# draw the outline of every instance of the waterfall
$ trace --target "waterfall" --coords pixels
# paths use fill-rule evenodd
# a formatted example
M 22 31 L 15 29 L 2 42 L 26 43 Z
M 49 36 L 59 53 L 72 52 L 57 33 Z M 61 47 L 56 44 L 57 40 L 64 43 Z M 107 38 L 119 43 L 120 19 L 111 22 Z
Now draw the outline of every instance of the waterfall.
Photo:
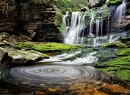
M 100 8 L 97 8 L 90 10 L 86 12 L 72 12 L 72 15 L 70 21 L 66 20 L 65 20 L 68 16 L 69 15 L 67 11 L 66 15 L 63 18 L 63 22 L 66 26 L 66 31 L 67 29 L 66 35 L 64 41 L 65 44 L 80 44 L 90 46 L 97 46 L 101 45 L 105 43 L 111 43 L 116 41 L 120 38 L 122 34 L 119 32 L 115 32 L 118 30 L 112 31 L 114 27 L 116 27 L 119 25 L 114 25 L 120 22 L 123 18 L 124 15 L 125 17 L 126 7 L 126 1 L 124 0 L 121 5 L 118 6 L 116 10 L 114 9 L 116 8 L 115 6 L 111 6 L 108 11 L 107 25 L 104 24 L 104 17 L 106 10 L 106 8 L 108 7 L 104 6 Z M 105 27 L 106 29 L 103 28 Z M 69 30 L 68 28 L 69 26 Z
M 100 23 L 100 19 L 96 19 L 96 34 L 97 38 L 99 35 L 99 31 Z
M 81 33 L 81 30 L 82 32 L 85 26 L 85 17 L 86 13 L 82 13 L 77 11 L 78 12 L 72 12 L 71 23 L 69 31 L 66 33 L 66 38 L 65 36 L 64 42 L 67 44 L 78 44 L 82 42 L 80 41 L 79 43 L 79 37 Z
M 110 6 L 109 8 L 108 15 L 108 19 L 107 28 L 107 32 L 111 31 L 110 21 L 111 19 L 110 18 L 112 15 L 116 7 L 114 6 Z
M 91 11 L 91 16 L 92 14 L 90 22 L 89 35 L 91 38 L 93 36 L 93 32 L 94 24 L 94 20 L 95 16 L 96 16 L 94 11 Z
M 123 19 L 124 15 L 125 17 L 126 11 L 126 1 L 124 0 L 121 5 L 118 6 L 116 10 L 112 20 L 111 25 L 114 26 L 118 27 L 118 23 L 119 25 Z
M 63 32 L 64 30 L 66 35 L 69 29 L 69 12 L 67 11 L 65 15 L 63 17 L 63 22 L 62 20 L 64 27 L 65 25 L 65 30 L 64 28 Z

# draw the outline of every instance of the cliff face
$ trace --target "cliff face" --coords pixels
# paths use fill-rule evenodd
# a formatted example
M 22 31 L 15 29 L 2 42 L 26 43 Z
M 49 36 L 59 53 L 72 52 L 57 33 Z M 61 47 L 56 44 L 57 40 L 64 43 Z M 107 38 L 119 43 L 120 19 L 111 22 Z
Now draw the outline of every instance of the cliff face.
M 7 14 L 2 11 L 4 10 L 0 10 L 0 32 L 7 32 L 13 34 L 19 35 L 24 34 L 32 38 L 36 41 L 51 41 L 62 42 L 62 35 L 58 29 L 54 18 L 60 13 L 56 10 L 57 9 L 52 7 L 54 6 L 45 5 L 44 3 L 40 4 L 30 2 L 26 1 L 16 0 L 14 2 L 9 0 L 6 2 L 2 1 L 8 5 L 4 8 L 5 10 L 7 6 L 8 7 L 7 12 Z M 2 6 L 1 9 L 3 8 Z

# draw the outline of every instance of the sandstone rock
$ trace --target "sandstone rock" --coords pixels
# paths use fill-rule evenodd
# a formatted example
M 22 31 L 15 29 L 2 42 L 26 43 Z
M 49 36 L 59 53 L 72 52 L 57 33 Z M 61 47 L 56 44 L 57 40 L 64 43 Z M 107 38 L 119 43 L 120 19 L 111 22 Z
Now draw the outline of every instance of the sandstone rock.
M 34 61 L 40 59 L 42 59 L 44 57 L 42 53 L 32 50 L 10 50 L 9 52 L 8 50 L 9 56 L 11 56 L 13 58 L 12 63 L 21 64 L 25 64 L 30 61 Z

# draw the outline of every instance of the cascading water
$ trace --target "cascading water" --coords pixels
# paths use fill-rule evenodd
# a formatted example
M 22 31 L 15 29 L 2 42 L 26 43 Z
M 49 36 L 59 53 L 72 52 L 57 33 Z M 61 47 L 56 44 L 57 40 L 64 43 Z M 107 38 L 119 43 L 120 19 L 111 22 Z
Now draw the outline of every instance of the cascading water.
M 110 17 L 111 17 L 113 13 L 116 8 L 116 6 L 110 6 L 108 12 L 108 17 L 107 28 L 107 32 L 111 31 L 110 20 L 111 20 Z
M 115 13 L 114 14 L 113 18 L 111 22 L 111 25 L 114 26 L 118 27 L 118 24 L 120 24 L 124 17 L 126 13 L 126 1 L 124 0 L 121 5 L 118 6 Z
M 104 14 L 106 11 L 106 6 L 105 6 L 100 9 L 96 8 L 96 9 L 91 10 L 91 12 L 84 12 L 86 13 L 80 12 L 72 12 L 71 23 L 65 37 L 64 42 L 66 44 L 83 44 L 89 46 L 97 46 L 101 45 L 105 43 L 111 43 L 116 41 L 121 37 L 121 33 L 113 31 L 111 32 L 112 29 L 110 28 L 114 28 L 111 26 L 117 27 L 116 22 L 120 22 L 123 17 L 124 15 L 125 17 L 126 7 L 126 1 L 124 0 L 121 5 L 119 5 L 114 14 L 113 12 L 115 8 L 116 7 L 111 7 L 108 11 L 108 23 L 105 27 L 104 22 Z M 62 22 L 65 24 L 68 22 Z M 89 25 L 88 27 L 88 22 L 90 22 Z M 84 33 L 88 35 L 87 36 L 85 35 L 84 34 Z M 62 18 L 65 19 L 65 17 Z M 106 27 L 106 29 L 103 28 Z M 88 17 L 87 19 L 85 18 Z M 110 18 L 113 17 L 115 18 Z M 65 21 L 64 19 L 63 21 Z M 87 28 L 89 29 L 86 29 Z M 90 31 L 87 31 L 88 30 Z M 85 33 L 86 32 L 88 33 Z
M 69 12 L 67 11 L 65 15 L 63 17 L 63 22 L 65 27 L 66 27 L 64 31 L 65 31 L 65 35 L 66 34 L 69 28 Z
M 83 14 L 79 12 L 72 12 L 71 22 L 71 26 L 69 28 L 68 32 L 66 34 L 66 38 L 65 36 L 64 42 L 67 44 L 78 44 L 79 42 L 79 40 L 78 39 L 81 33 L 81 30 L 82 32 L 85 26 L 85 13 Z M 65 18 L 64 16 L 63 20 Z M 66 23 L 65 21 L 64 23 Z

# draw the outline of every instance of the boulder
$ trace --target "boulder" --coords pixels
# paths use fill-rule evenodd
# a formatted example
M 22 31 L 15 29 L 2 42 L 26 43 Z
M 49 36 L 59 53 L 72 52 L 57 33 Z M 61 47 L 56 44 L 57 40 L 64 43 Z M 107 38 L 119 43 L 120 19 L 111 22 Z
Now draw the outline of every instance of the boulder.
M 34 61 L 39 60 L 44 58 L 44 55 L 42 53 L 32 50 L 9 50 L 8 52 L 9 56 L 11 56 L 13 58 L 12 63 L 21 64 L 26 64 L 26 63 Z

